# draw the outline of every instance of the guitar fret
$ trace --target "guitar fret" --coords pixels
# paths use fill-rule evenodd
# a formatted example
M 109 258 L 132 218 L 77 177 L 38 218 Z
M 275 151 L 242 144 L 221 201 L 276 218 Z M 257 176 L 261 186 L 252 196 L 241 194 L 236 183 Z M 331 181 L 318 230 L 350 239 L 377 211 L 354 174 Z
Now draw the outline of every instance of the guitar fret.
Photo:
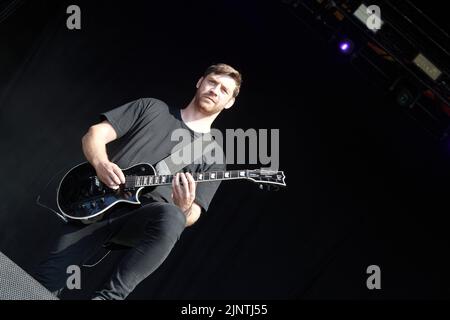
M 229 171 L 221 171 L 203 172 L 191 173 L 195 181 L 200 181 L 222 180 L 233 179 L 248 178 L 247 175 L 248 175 L 246 170 L 233 170 Z M 142 176 L 126 177 L 127 184 L 136 186 L 136 187 L 156 185 L 165 184 L 172 184 L 172 183 L 176 175 L 149 175 L 147 176 Z

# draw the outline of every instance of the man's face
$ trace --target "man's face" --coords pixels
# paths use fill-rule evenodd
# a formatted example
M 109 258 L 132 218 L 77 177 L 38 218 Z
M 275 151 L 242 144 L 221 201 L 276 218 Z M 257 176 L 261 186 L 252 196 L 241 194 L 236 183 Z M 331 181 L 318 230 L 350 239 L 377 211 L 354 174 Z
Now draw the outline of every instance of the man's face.
M 215 114 L 223 110 L 231 107 L 234 102 L 233 93 L 236 87 L 235 80 L 226 75 L 208 74 L 204 79 L 203 77 L 197 82 L 196 104 L 200 112 L 207 115 Z

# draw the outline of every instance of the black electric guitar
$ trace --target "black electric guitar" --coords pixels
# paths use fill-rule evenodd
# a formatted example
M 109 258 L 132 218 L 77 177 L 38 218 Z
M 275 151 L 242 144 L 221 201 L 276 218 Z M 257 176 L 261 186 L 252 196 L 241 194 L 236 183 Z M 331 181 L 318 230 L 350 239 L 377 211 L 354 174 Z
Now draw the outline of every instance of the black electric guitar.
M 77 220 L 82 222 L 91 221 L 96 221 L 102 218 L 104 213 L 109 209 L 118 203 L 123 203 L 140 204 L 139 197 L 139 193 L 146 187 L 154 187 L 160 185 L 165 185 L 172 184 L 173 175 L 158 175 L 153 166 L 147 163 L 141 163 L 122 170 L 126 178 L 126 182 L 120 185 L 119 189 L 115 190 L 111 189 L 102 183 L 96 175 L 96 171 L 88 162 L 84 162 L 70 169 L 64 176 L 59 184 L 57 191 L 57 204 L 62 215 L 68 219 Z M 264 169 L 258 169 L 256 170 L 244 170 L 192 173 L 193 177 L 196 182 L 204 182 L 222 180 L 246 179 L 264 185 L 286 186 L 285 181 L 285 177 L 283 171 L 272 171 Z

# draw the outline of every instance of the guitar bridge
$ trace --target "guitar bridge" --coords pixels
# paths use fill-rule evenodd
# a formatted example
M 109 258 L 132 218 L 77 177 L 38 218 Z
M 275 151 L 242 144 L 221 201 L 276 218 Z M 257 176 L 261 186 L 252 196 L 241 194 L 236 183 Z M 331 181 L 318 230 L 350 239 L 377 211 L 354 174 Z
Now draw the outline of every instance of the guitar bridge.
M 100 187 L 101 184 L 100 181 L 96 175 L 94 178 L 94 183 L 96 187 Z

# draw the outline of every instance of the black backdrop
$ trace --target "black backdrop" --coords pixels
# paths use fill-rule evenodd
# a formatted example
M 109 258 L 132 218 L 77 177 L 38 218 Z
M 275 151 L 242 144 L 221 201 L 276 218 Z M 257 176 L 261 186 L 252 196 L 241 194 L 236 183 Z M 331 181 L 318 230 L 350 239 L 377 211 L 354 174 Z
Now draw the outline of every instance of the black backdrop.
M 288 188 L 275 194 L 261 191 L 252 183 L 223 183 L 209 211 L 192 227 L 187 229 L 165 263 L 130 295 L 130 299 L 237 299 L 446 298 L 450 297 L 447 255 L 450 237 L 448 233 L 448 144 L 434 140 L 381 91 L 359 76 L 341 56 L 291 15 L 280 2 L 237 1 L 196 1 L 191 3 L 130 1 L 121 3 L 106 1 L 76 1 L 82 11 L 82 30 L 71 31 L 66 28 L 68 2 L 27 1 L 12 15 L 0 24 L 0 127 L 1 155 L 0 250 L 28 271 L 42 258 L 56 236 L 61 222 L 54 214 L 36 204 L 35 200 L 55 172 L 68 165 L 83 161 L 80 138 L 97 119 L 99 113 L 140 97 L 157 97 L 172 105 L 184 107 L 195 93 L 195 84 L 205 68 L 214 62 L 226 62 L 242 71 L 244 79 L 241 93 L 232 109 L 221 114 L 215 123 L 218 128 L 280 128 L 280 168 L 286 172 Z M 105 279 L 119 253 L 114 253 L 93 269 L 83 269 L 83 290 L 65 293 L 66 299 L 85 298 Z M 371 264 L 380 265 L 382 289 L 370 291 L 366 286 L 366 268 Z

